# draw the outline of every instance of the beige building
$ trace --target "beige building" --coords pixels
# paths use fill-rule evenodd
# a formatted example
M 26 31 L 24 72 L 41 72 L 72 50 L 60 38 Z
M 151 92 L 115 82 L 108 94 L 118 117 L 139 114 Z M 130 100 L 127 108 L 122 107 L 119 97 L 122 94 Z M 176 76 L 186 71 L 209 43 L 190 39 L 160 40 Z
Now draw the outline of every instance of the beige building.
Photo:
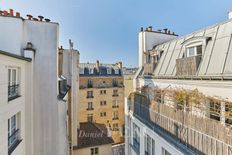
M 120 143 L 124 142 L 124 89 L 122 67 L 122 63 L 112 64 L 100 64 L 98 60 L 96 63 L 80 63 L 80 90 L 79 95 L 80 103 L 79 110 L 80 108 L 79 118 L 80 122 L 93 122 L 98 123 L 105 124 L 109 131 L 112 136 L 114 143 Z

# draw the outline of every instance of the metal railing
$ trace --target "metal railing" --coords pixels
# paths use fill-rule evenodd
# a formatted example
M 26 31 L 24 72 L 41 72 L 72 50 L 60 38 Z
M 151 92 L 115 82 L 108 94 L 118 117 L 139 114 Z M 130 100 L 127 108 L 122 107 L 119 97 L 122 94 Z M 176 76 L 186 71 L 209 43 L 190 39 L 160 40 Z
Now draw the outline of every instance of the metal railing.
M 133 103 L 133 115 L 134 115 L 155 132 L 160 131 L 160 135 L 164 135 L 172 138 L 182 149 L 186 149 L 195 154 L 202 154 L 232 155 L 232 146 L 216 138 L 196 130 L 184 124 L 164 115 L 163 114 L 153 110 L 147 105 L 140 103 Z
M 20 133 L 19 129 L 15 130 L 8 138 L 8 150 L 9 154 L 16 148 L 20 141 Z
M 8 88 L 8 100 L 11 100 L 16 98 L 19 97 L 19 84 L 14 84 L 16 85 L 9 85 Z

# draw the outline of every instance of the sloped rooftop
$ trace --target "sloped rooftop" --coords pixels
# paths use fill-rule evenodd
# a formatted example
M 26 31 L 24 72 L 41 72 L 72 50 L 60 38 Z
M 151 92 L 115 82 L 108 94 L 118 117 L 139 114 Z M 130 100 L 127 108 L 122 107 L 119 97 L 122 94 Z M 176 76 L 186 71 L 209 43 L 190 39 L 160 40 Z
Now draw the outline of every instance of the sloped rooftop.
M 191 42 L 196 42 L 203 41 L 202 57 L 197 72 L 195 76 L 198 77 L 218 77 L 231 78 L 232 76 L 232 38 L 231 40 L 232 34 L 232 20 L 227 20 L 227 21 L 208 27 L 184 36 L 178 38 L 157 46 L 152 50 L 163 51 L 163 53 L 154 71 L 153 75 L 158 78 L 167 77 L 176 77 L 176 60 L 182 58 L 185 51 L 185 47 L 186 43 Z

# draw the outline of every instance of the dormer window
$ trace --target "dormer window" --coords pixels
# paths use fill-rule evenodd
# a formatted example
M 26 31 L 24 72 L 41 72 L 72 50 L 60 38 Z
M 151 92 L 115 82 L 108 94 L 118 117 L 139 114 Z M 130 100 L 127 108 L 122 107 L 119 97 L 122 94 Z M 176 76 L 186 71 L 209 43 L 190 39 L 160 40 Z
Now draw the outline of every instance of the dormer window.
M 117 69 L 115 69 L 115 74 L 119 74 L 119 70 Z
M 185 57 L 190 57 L 200 55 L 202 55 L 202 45 L 198 45 L 200 46 L 188 47 L 186 50 Z
M 94 74 L 94 69 L 90 68 L 89 71 L 90 74 Z
M 107 68 L 107 74 L 111 74 L 111 70 L 112 72 L 111 68 Z

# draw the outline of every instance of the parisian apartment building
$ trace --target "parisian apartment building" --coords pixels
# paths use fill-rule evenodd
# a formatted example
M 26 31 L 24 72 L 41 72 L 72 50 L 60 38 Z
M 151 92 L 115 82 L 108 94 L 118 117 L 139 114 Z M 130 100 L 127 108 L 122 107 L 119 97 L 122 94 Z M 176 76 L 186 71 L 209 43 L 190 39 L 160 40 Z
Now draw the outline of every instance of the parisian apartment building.
M 125 121 L 126 127 L 126 155 L 178 155 L 205 154 L 232 155 L 232 93 L 232 20 L 230 17 L 228 20 L 196 31 L 184 36 L 179 36 L 168 29 L 160 30 L 156 30 L 152 27 L 142 28 L 138 35 L 139 45 L 139 68 L 135 76 L 133 84 L 134 89 L 127 99 Z M 232 14 L 229 11 L 229 18 Z
M 0 155 L 57 155 L 72 154 L 72 148 L 77 145 L 77 130 L 78 125 L 77 110 L 77 95 L 79 88 L 79 52 L 73 49 L 73 44 L 70 40 L 70 48 L 65 50 L 62 48 L 58 49 L 59 45 L 59 24 L 41 16 L 35 17 L 29 15 L 25 18 L 21 16 L 19 12 L 15 12 L 11 9 L 8 11 L 0 11 L 0 23 L 1 27 L 0 32 Z
M 101 124 L 104 124 L 108 132 L 108 136 L 113 138 L 113 144 L 119 144 L 124 142 L 124 88 L 122 67 L 122 63 L 120 62 L 113 64 L 103 64 L 98 61 L 95 63 L 80 63 L 80 69 L 79 100 L 80 98 L 78 121 L 79 119 L 80 123 L 89 122 Z

